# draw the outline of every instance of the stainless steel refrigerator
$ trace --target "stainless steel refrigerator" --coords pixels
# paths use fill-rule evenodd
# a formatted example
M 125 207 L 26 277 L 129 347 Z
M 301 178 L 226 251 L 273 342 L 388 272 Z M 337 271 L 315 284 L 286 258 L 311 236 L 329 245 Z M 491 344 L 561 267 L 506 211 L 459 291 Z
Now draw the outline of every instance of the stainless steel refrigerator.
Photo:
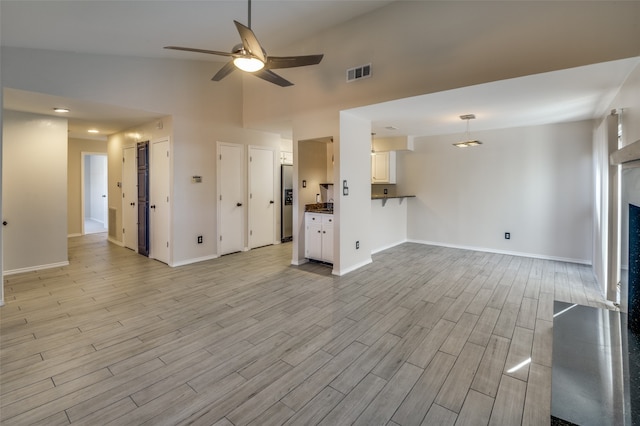
M 293 198 L 293 178 L 292 174 L 293 170 L 293 165 L 281 165 L 281 242 L 292 241 L 292 220 Z

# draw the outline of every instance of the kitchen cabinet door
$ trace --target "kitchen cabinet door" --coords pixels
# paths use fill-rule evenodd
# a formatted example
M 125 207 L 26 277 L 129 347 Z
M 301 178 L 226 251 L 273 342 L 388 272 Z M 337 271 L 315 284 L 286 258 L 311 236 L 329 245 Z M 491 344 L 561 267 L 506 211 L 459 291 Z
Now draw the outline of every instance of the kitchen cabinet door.
M 331 223 L 326 223 L 322 225 L 322 256 L 321 260 L 328 263 L 333 263 L 333 224 L 331 219 Z
M 305 257 L 311 259 L 329 263 L 333 263 L 333 214 L 320 214 L 307 212 L 305 215 Z
M 310 259 L 321 260 L 322 258 L 322 222 L 321 215 L 317 214 L 307 214 L 305 216 L 305 226 L 306 230 L 305 235 L 305 257 Z
M 376 152 L 371 155 L 371 168 L 372 172 L 371 181 L 373 183 L 387 183 L 391 184 L 396 183 L 395 151 L 391 151 L 389 152 Z

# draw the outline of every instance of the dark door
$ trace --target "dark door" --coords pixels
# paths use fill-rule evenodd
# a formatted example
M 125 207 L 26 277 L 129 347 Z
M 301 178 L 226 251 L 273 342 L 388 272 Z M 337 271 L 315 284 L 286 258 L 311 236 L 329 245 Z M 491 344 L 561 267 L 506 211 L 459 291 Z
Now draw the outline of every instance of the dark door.
M 148 227 L 149 221 L 149 151 L 148 142 L 141 142 L 137 144 L 137 176 L 138 198 L 138 252 L 143 255 L 149 256 L 149 231 Z

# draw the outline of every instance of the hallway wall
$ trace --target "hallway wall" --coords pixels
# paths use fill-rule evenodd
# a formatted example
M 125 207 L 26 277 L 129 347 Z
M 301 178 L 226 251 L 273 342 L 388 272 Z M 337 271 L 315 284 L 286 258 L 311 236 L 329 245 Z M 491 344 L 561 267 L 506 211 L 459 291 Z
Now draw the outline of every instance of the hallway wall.
M 3 167 L 2 171 L 3 201 L 3 219 L 9 223 L 3 230 L 3 247 L 2 251 L 4 275 L 68 264 L 67 243 L 67 119 L 3 110 Z

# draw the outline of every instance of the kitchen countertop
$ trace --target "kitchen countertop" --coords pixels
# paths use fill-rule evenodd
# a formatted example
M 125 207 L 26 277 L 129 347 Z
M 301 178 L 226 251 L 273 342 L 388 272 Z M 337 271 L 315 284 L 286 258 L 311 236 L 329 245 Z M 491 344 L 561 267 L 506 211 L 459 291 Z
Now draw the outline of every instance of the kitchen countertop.
M 331 202 L 329 203 L 324 203 L 306 204 L 305 207 L 305 213 L 316 213 L 329 214 L 333 214 L 333 203 Z
M 318 209 L 316 210 L 306 210 L 305 213 L 311 213 L 328 214 L 333 214 L 334 212 L 333 210 L 327 209 Z
M 410 198 L 417 197 L 414 195 L 372 195 L 371 198 L 372 200 L 381 199 L 385 199 L 404 198 Z

